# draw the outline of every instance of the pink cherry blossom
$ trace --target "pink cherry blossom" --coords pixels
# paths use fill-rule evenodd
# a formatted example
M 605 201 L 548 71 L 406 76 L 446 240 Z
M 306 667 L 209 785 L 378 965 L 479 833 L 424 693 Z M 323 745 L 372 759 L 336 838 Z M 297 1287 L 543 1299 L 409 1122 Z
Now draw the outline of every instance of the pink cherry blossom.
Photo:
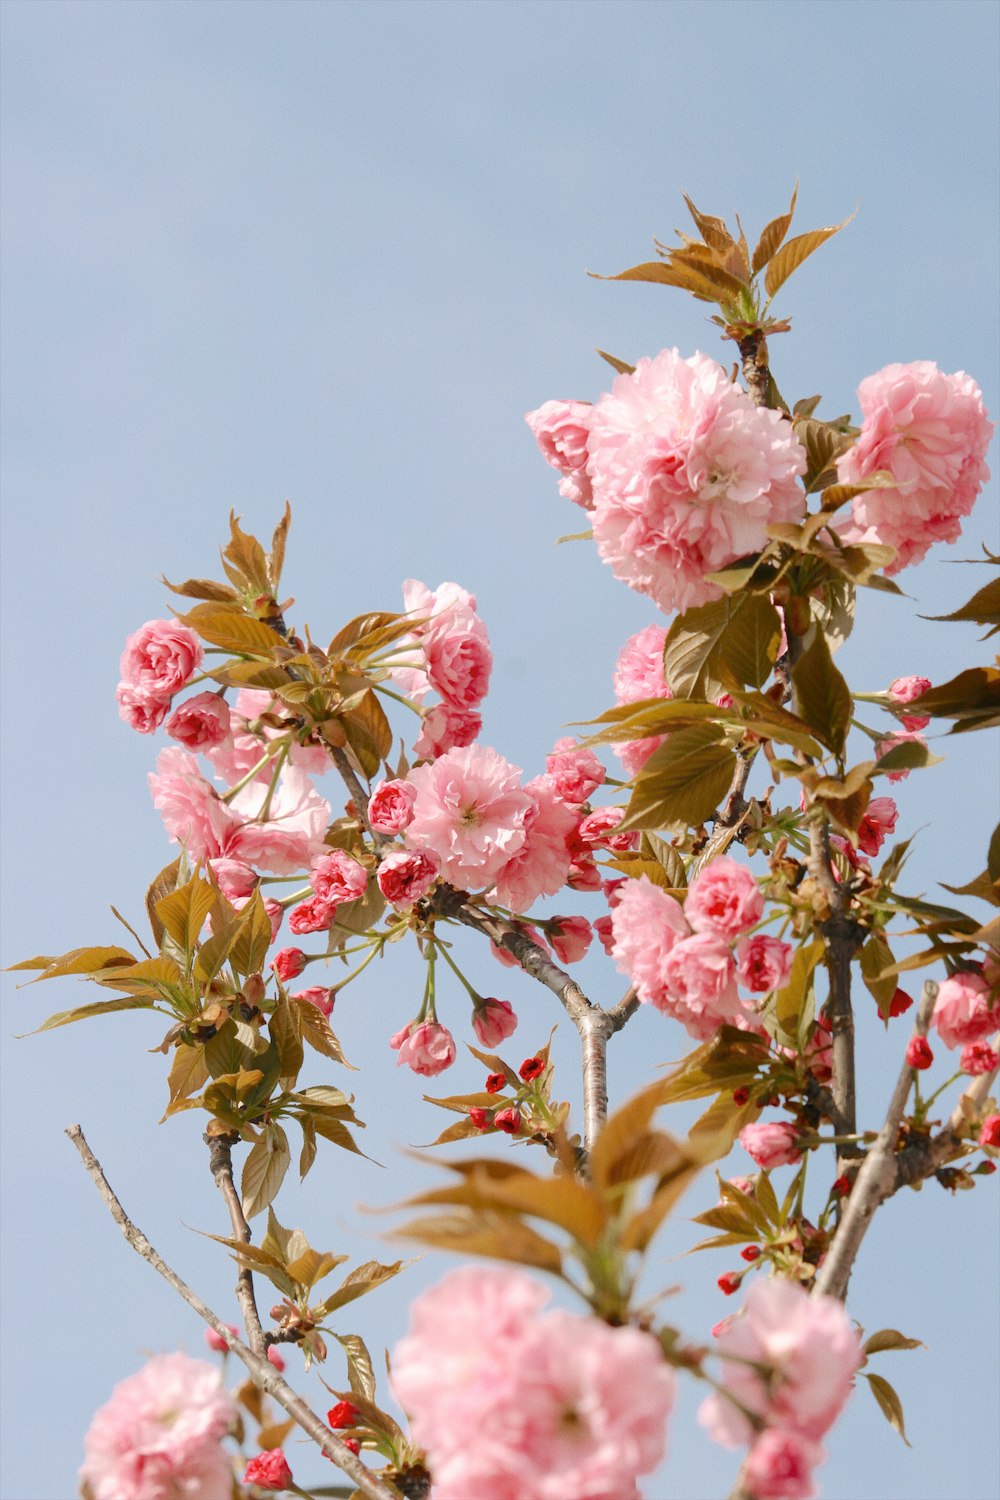
M 228 737 L 230 730 L 230 711 L 224 699 L 211 692 L 204 692 L 187 699 L 177 707 L 166 724 L 166 732 L 192 752 L 200 752 L 219 745 Z
M 801 1160 L 801 1151 L 795 1144 L 799 1131 L 789 1122 L 759 1122 L 746 1125 L 738 1136 L 739 1142 L 761 1168 L 768 1170 L 787 1164 L 794 1164 Z
M 415 682 L 405 680 L 400 684 L 411 696 L 422 697 L 428 686 L 433 687 L 452 708 L 467 711 L 474 709 L 486 696 L 492 664 L 487 629 L 477 613 L 475 597 L 455 584 L 446 582 L 433 591 L 416 579 L 404 582 L 403 591 L 406 610 L 418 617 L 412 638 L 419 651 L 414 656 L 415 665 L 426 673 L 426 678 Z M 399 680 L 399 670 L 392 674 Z
M 398 1052 L 397 1065 L 405 1064 L 420 1076 L 435 1076 L 451 1066 L 455 1060 L 456 1050 L 454 1039 L 446 1027 L 437 1021 L 413 1022 L 390 1039 L 390 1046 Z
M 663 968 L 672 948 L 691 933 L 678 901 L 644 875 L 628 882 L 611 914 L 613 940 L 612 955 L 619 970 L 626 975 L 635 987 L 640 1000 L 666 1010 L 668 995 Z
M 606 770 L 592 750 L 581 747 L 573 738 L 558 739 L 546 759 L 546 771 L 552 779 L 556 795 L 565 803 L 580 804 L 586 801 L 592 792 L 606 780 Z
M 280 1492 L 286 1490 L 293 1480 L 292 1471 L 281 1448 L 275 1448 L 260 1453 L 250 1460 L 243 1475 L 244 1482 L 267 1491 Z
M 310 986 L 295 993 L 290 997 L 301 1002 L 310 1004 L 320 1010 L 324 1017 L 329 1018 L 334 1006 L 336 995 L 336 989 L 323 986 Z
M 403 780 L 387 780 L 380 783 L 373 792 L 368 804 L 368 818 L 372 828 L 377 832 L 391 835 L 402 832 L 410 822 L 417 790 L 410 782 Z
M 242 861 L 220 856 L 209 861 L 209 865 L 221 892 L 229 900 L 249 897 L 257 887 L 260 878 L 251 866 Z
M 393 1351 L 393 1381 L 400 1401 L 409 1412 L 414 1439 L 425 1448 L 434 1478 L 434 1500 L 566 1500 L 570 1496 L 596 1500 L 639 1500 L 636 1478 L 655 1469 L 664 1454 L 666 1421 L 674 1401 L 675 1380 L 652 1337 L 634 1327 L 612 1328 L 599 1320 L 559 1311 L 539 1312 L 548 1295 L 519 1270 L 469 1267 L 451 1274 L 411 1306 L 411 1333 Z
M 244 688 L 237 693 L 230 715 L 230 735 L 217 746 L 210 746 L 203 751 L 219 777 L 231 783 L 243 779 L 261 760 L 271 743 L 280 735 L 287 734 L 294 726 L 287 717 L 289 710 L 265 690 Z M 329 767 L 328 751 L 319 745 L 302 745 L 293 740 L 288 751 L 288 759 L 291 766 L 310 775 L 322 775 Z M 257 771 L 257 780 L 266 785 L 270 782 L 273 771 L 273 760 Z M 272 722 L 265 722 L 265 716 L 271 720 L 280 719 L 288 726 L 283 728 Z
M 858 845 L 861 851 L 868 856 L 876 856 L 880 851 L 887 836 L 894 831 L 898 817 L 898 807 L 891 797 L 877 797 L 871 799 L 857 830 Z
M 432 764 L 417 766 L 408 778 L 417 789 L 413 818 L 405 833 L 407 844 L 436 858 L 445 879 L 463 890 L 480 890 L 493 882 L 503 868 L 525 843 L 528 815 L 536 811 L 536 800 L 519 784 L 520 771 L 491 748 L 476 745 L 448 751 Z
M 332 904 L 313 898 L 294 907 L 289 913 L 289 929 L 294 935 L 299 936 L 327 930 L 333 919 L 335 908 Z
M 593 923 L 593 929 L 599 940 L 604 951 L 607 956 L 612 956 L 614 943 L 614 937 L 612 919 L 609 914 L 596 919 Z
M 522 790 L 531 798 L 532 806 L 523 823 L 524 841 L 520 848 L 499 872 L 491 899 L 518 912 L 528 909 L 539 897 L 556 894 L 567 880 L 572 860 L 567 840 L 577 824 L 578 811 L 558 796 L 553 778 L 547 775 L 532 779 Z
M 229 1346 L 225 1339 L 213 1327 L 207 1327 L 204 1336 L 205 1343 L 210 1350 L 221 1353 L 228 1353 Z M 230 1333 L 236 1338 L 240 1338 L 240 1331 L 236 1325 L 227 1324 Z
M 666 628 L 652 624 L 628 639 L 618 655 L 613 676 L 616 705 L 620 706 L 653 698 L 669 699 L 673 695 L 665 680 L 663 660 Z M 657 735 L 619 743 L 614 746 L 614 752 L 620 759 L 627 777 L 635 777 L 666 737 Z
M 169 746 L 159 752 L 155 771 L 147 775 L 154 805 L 160 813 L 170 840 L 183 844 L 191 860 L 201 862 L 223 853 L 224 847 L 239 828 L 239 821 L 230 808 L 219 799 L 211 785 L 201 774 L 196 758 L 178 746 Z
M 576 832 L 583 845 L 593 848 L 605 848 L 618 852 L 624 852 L 638 848 L 639 833 L 634 830 L 619 834 L 613 832 L 625 818 L 625 809 L 621 807 L 608 807 L 595 810 L 580 820 Z
M 911 702 L 929 689 L 932 685 L 929 679 L 919 676 L 911 676 L 896 679 L 890 683 L 886 693 L 894 703 L 903 704 Z M 922 714 L 900 714 L 899 717 L 905 730 L 918 731 L 926 728 L 930 722 L 930 716 Z
M 564 483 L 560 485 L 560 492 L 585 508 L 589 508 L 591 501 L 591 484 L 586 470 L 589 423 L 592 406 L 584 402 L 550 400 L 534 411 L 526 414 L 526 420 L 546 461 L 564 476 Z
M 946 1046 L 950 1048 L 981 1040 L 1000 1025 L 1000 994 L 991 991 L 982 975 L 972 971 L 964 970 L 956 973 L 940 985 L 931 1021 Z
M 719 365 L 700 353 L 683 360 L 677 350 L 664 350 L 654 359 L 640 359 L 634 374 L 621 374 L 593 409 L 589 423 L 588 470 L 593 488 L 593 531 L 599 554 L 630 587 L 651 596 L 664 611 L 683 609 L 721 597 L 721 591 L 705 575 L 765 545 L 767 524 L 798 519 L 805 510 L 805 497 L 796 479 L 805 469 L 805 454 L 796 436 L 779 412 L 758 408 Z
M 153 733 L 165 719 L 170 707 L 170 699 L 154 696 L 135 688 L 132 684 L 123 681 L 118 684 L 116 692 L 120 718 L 133 729 L 140 733 Z
M 310 868 L 310 879 L 316 897 L 323 902 L 334 906 L 360 899 L 365 893 L 367 886 L 367 872 L 359 862 L 342 850 L 334 849 L 319 855 L 312 860 Z
M 477 739 L 482 729 L 482 718 L 478 712 L 458 708 L 446 703 L 434 706 L 425 712 L 421 732 L 414 744 L 414 753 L 419 760 L 431 760 L 436 759 L 450 749 L 467 747 Z
M 278 952 L 272 961 L 271 966 L 280 981 L 284 984 L 301 974 L 306 966 L 306 956 L 303 950 L 293 947 L 289 947 Z
M 764 908 L 763 897 L 755 880 L 746 868 L 726 855 L 713 860 L 699 872 L 690 886 L 684 902 L 685 915 L 693 929 L 727 939 L 735 939 L 761 919 Z
M 382 859 L 376 874 L 377 883 L 382 894 L 389 903 L 397 907 L 410 906 L 426 894 L 438 877 L 438 867 L 435 859 L 422 851 L 394 850 Z
M 714 1440 L 730 1448 L 752 1441 L 753 1430 L 740 1405 L 767 1423 L 815 1442 L 822 1438 L 842 1410 L 863 1360 L 860 1337 L 839 1300 L 825 1295 L 809 1295 L 799 1284 L 780 1278 L 753 1281 L 742 1308 L 720 1337 L 717 1351 L 733 1357 L 722 1362 L 722 1381 L 733 1402 L 720 1393 L 707 1398 L 698 1415 Z M 760 1362 L 774 1372 L 769 1380 L 753 1366 Z
M 963 1048 L 960 1057 L 960 1067 L 963 1072 L 971 1076 L 978 1076 L 992 1072 L 1000 1066 L 1000 1054 L 984 1041 L 970 1042 Z
M 183 687 L 199 668 L 203 659 L 203 648 L 197 636 L 191 629 L 175 620 L 156 620 L 148 622 L 128 637 L 120 662 L 121 678 L 131 687 L 152 697 L 168 699 Z
M 756 933 L 749 937 L 740 939 L 736 948 L 738 981 L 754 993 L 766 993 L 783 987 L 787 982 L 791 969 L 793 950 L 790 944 L 762 933 Z
M 230 1500 L 233 1478 L 229 1461 L 220 1444 L 237 1412 L 216 1367 L 176 1352 L 151 1358 L 139 1372 L 117 1384 L 108 1402 L 95 1414 L 85 1439 L 85 1460 L 79 1474 L 96 1500 L 175 1500 L 181 1496 L 207 1500 Z
M 737 1025 L 749 1019 L 741 1006 L 736 985 L 736 973 L 728 942 L 707 933 L 695 933 L 673 944 L 660 965 L 663 989 L 657 1008 L 681 1022 L 692 1036 L 700 1040 L 709 1040 L 723 1024 Z
M 565 964 L 579 961 L 586 953 L 593 938 L 593 931 L 589 922 L 581 916 L 553 917 L 549 922 L 548 930 L 553 949 L 560 962 Z
M 517 1017 L 510 1002 L 493 998 L 486 998 L 474 1011 L 472 1020 L 473 1028 L 481 1045 L 491 1049 L 514 1033 L 518 1023 Z
M 224 853 L 259 868 L 281 875 L 297 873 L 324 849 L 324 838 L 330 819 L 330 804 L 317 792 L 309 776 L 295 765 L 288 765 L 282 773 L 265 821 L 256 821 L 264 808 L 266 792 L 258 783 L 252 783 L 234 796 L 228 807 L 241 819 L 241 825 L 227 836 Z
M 857 443 L 838 460 L 838 476 L 843 483 L 856 484 L 878 471 L 887 471 L 895 481 L 891 487 L 871 489 L 853 499 L 851 524 L 836 527 L 846 541 L 886 544 L 896 549 L 896 556 L 885 572 L 892 574 L 921 560 L 935 541 L 955 542 L 982 486 L 990 478 L 985 456 L 993 430 L 976 383 L 962 371 L 947 376 L 930 361 L 905 364 L 892 364 L 865 379 L 857 389 L 863 421 Z
M 759 1435 L 748 1453 L 743 1472 L 746 1483 L 755 1500 L 809 1500 L 818 1493 L 812 1478 L 812 1470 L 826 1460 L 826 1452 L 820 1445 L 791 1430 L 779 1428 L 769 1428 Z

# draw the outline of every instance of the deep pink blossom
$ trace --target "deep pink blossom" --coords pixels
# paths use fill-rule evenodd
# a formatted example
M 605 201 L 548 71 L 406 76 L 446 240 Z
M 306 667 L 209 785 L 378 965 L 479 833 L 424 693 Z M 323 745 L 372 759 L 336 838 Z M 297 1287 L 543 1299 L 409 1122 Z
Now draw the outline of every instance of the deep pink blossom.
M 390 1046 L 398 1052 L 397 1065 L 405 1064 L 421 1076 L 435 1076 L 452 1065 L 456 1056 L 455 1041 L 446 1026 L 434 1021 L 413 1022 L 390 1039 Z
M 391 835 L 402 832 L 408 825 L 412 817 L 413 807 L 416 796 L 416 789 L 410 782 L 399 779 L 382 781 L 375 789 L 368 804 L 368 818 L 372 828 L 377 832 Z
M 722 1361 L 722 1382 L 735 1401 L 721 1393 L 710 1396 L 700 1408 L 699 1417 L 714 1440 L 730 1448 L 752 1441 L 753 1430 L 740 1405 L 767 1423 L 813 1441 L 821 1439 L 844 1407 L 864 1358 L 858 1331 L 853 1327 L 841 1302 L 829 1296 L 809 1295 L 799 1284 L 780 1278 L 753 1281 L 741 1311 L 721 1334 L 717 1351 L 734 1357 Z M 770 1380 L 753 1366 L 759 1362 L 773 1371 Z
M 85 1460 L 79 1474 L 96 1500 L 231 1500 L 232 1470 L 221 1442 L 237 1412 L 215 1366 L 180 1353 L 153 1357 L 140 1371 L 118 1384 L 108 1402 L 95 1414 L 85 1439 Z
M 791 969 L 793 950 L 790 944 L 762 933 L 756 933 L 749 937 L 740 939 L 736 948 L 738 981 L 754 993 L 767 993 L 783 987 L 787 982 Z
M 294 993 L 291 998 L 315 1006 L 325 1017 L 329 1017 L 333 1009 L 336 996 L 336 989 L 323 986 L 310 986 L 302 990 Z
M 994 1113 L 985 1117 L 982 1124 L 978 1138 L 978 1144 L 985 1148 L 1000 1149 L 1000 1114 Z
M 611 914 L 613 940 L 612 955 L 619 970 L 626 975 L 635 987 L 640 1000 L 666 1010 L 669 998 L 664 976 L 664 967 L 672 947 L 690 934 L 680 903 L 644 875 L 628 882 Z
M 591 924 L 583 916 L 553 917 L 549 922 L 548 931 L 553 950 L 561 963 L 575 963 L 584 957 L 591 943 L 593 935 Z
M 991 991 L 982 975 L 967 969 L 956 973 L 940 985 L 931 1021 L 945 1045 L 950 1048 L 981 1040 L 1000 1025 L 1000 994 Z
M 606 780 L 606 770 L 593 751 L 582 747 L 572 738 L 558 739 L 546 759 L 546 771 L 552 779 L 556 795 L 565 803 L 580 804 L 586 801 L 592 792 Z
M 491 899 L 518 912 L 526 911 L 539 897 L 556 894 L 567 880 L 572 860 L 568 840 L 577 823 L 578 810 L 559 798 L 552 776 L 535 777 L 522 788 L 531 799 L 532 805 L 523 822 L 524 840 L 521 846 L 500 870 Z
M 812 1477 L 812 1470 L 826 1460 L 826 1451 L 819 1445 L 791 1429 L 769 1428 L 760 1434 L 748 1453 L 743 1472 L 747 1487 L 755 1500 L 809 1500 L 818 1493 Z
M 512 1034 L 518 1025 L 517 1017 L 510 1002 L 494 998 L 486 998 L 474 1010 L 472 1020 L 473 1028 L 482 1046 L 493 1049 Z
M 746 868 L 726 855 L 713 860 L 701 870 L 689 887 L 684 904 L 685 915 L 693 929 L 726 939 L 735 939 L 761 919 L 764 908 L 763 897 L 754 878 Z
M 591 502 L 591 485 L 586 469 L 588 436 L 591 405 L 583 402 L 550 400 L 534 411 L 526 414 L 526 420 L 547 463 L 561 473 L 563 480 L 559 487 L 561 494 L 588 509 Z
M 635 830 L 619 834 L 613 832 L 625 818 L 625 809 L 621 807 L 606 807 L 595 810 L 580 820 L 576 830 L 578 838 L 584 845 L 593 848 L 605 848 L 618 852 L 627 852 L 638 847 L 639 833 Z
M 286 1490 L 293 1480 L 292 1471 L 281 1448 L 275 1448 L 259 1454 L 248 1463 L 243 1476 L 244 1483 L 251 1484 L 262 1490 L 277 1492 Z
M 895 704 L 905 704 L 911 702 L 929 689 L 932 685 L 930 680 L 921 676 L 911 676 L 896 679 L 888 686 L 887 695 Z M 919 731 L 926 728 L 930 722 L 930 716 L 923 714 L 898 714 L 905 730 L 912 731 Z
M 960 1067 L 963 1072 L 971 1076 L 978 1076 L 992 1072 L 1000 1066 L 1000 1054 L 984 1041 L 970 1042 L 963 1048 L 960 1057 Z
M 593 928 L 606 955 L 612 956 L 614 943 L 613 923 L 610 915 L 606 915 L 596 919 L 593 923 Z
M 587 469 L 593 486 L 593 533 L 601 556 L 629 586 L 652 597 L 664 611 L 687 608 L 722 596 L 705 575 L 765 545 L 767 524 L 798 519 L 805 510 L 805 497 L 796 479 L 805 469 L 805 454 L 796 436 L 779 412 L 756 407 L 722 367 L 700 353 L 684 361 L 676 350 L 664 350 L 654 359 L 640 359 L 634 374 L 621 374 L 592 410 L 589 426 Z
M 359 862 L 343 850 L 333 849 L 319 855 L 313 859 L 310 868 L 311 883 L 317 899 L 333 906 L 354 901 L 361 898 L 365 893 L 367 886 L 367 872 Z
M 434 856 L 446 880 L 464 890 L 479 890 L 491 884 L 503 868 L 525 843 L 527 818 L 537 809 L 534 798 L 519 784 L 520 771 L 491 748 L 476 745 L 448 751 L 433 763 L 419 766 L 410 772 L 409 780 L 417 789 L 413 818 L 404 835 L 409 846 Z
M 749 1124 L 740 1131 L 738 1138 L 739 1142 L 761 1168 L 768 1170 L 787 1164 L 794 1164 L 801 1160 L 801 1151 L 795 1143 L 799 1132 L 791 1122 L 759 1122 Z
M 333 919 L 335 908 L 332 904 L 322 901 L 318 897 L 299 904 L 289 911 L 289 929 L 296 937 L 327 930 Z
M 384 857 L 379 865 L 376 875 L 377 883 L 382 894 L 389 903 L 398 907 L 410 906 L 426 894 L 438 877 L 437 861 L 427 853 L 410 850 L 394 850 Z
M 851 524 L 836 527 L 846 541 L 886 544 L 896 549 L 896 557 L 885 569 L 890 575 L 921 560 L 935 541 L 955 542 L 979 492 L 989 476 L 985 456 L 993 430 L 976 383 L 962 371 L 948 376 L 928 361 L 891 365 L 866 378 L 857 389 L 863 421 L 857 443 L 837 461 L 840 481 L 854 485 L 878 471 L 888 471 L 895 484 L 866 491 L 853 499 Z
M 166 732 L 192 752 L 201 752 L 224 742 L 230 731 L 230 711 L 224 699 L 211 692 L 202 692 L 186 700 L 178 706 L 166 724 Z
M 161 699 L 168 699 L 178 692 L 197 671 L 203 659 L 203 648 L 196 634 L 188 627 L 175 620 L 156 620 L 148 622 L 128 637 L 120 662 L 122 680 L 139 692 Z
M 925 1037 L 921 1035 L 914 1035 L 909 1041 L 906 1048 L 905 1058 L 909 1067 L 918 1070 L 925 1070 L 933 1064 L 933 1052 Z
M 207 1327 L 204 1336 L 204 1340 L 208 1348 L 214 1352 L 223 1353 L 229 1353 L 229 1346 L 225 1339 L 213 1327 Z M 235 1337 L 240 1337 L 240 1331 L 236 1325 L 227 1324 L 230 1333 Z
M 869 856 L 876 856 L 880 851 L 887 836 L 894 831 L 898 817 L 898 807 L 891 797 L 877 797 L 870 800 L 857 830 L 858 846 L 863 853 Z
M 271 966 L 280 981 L 284 984 L 301 974 L 306 966 L 306 956 L 303 950 L 293 947 L 289 947 L 278 952 L 272 961 Z

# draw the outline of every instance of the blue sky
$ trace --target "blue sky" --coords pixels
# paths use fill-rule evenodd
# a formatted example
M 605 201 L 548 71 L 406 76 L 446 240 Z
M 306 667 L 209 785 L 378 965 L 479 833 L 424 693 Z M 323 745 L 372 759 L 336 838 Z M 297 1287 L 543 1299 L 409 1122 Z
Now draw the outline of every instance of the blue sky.
M 286 574 L 296 619 L 324 633 L 363 609 L 397 606 L 402 578 L 455 579 L 477 593 L 498 659 L 483 738 L 534 775 L 562 726 L 607 707 L 615 653 L 655 613 L 614 581 L 588 546 L 553 546 L 580 523 L 536 453 L 522 414 L 553 395 L 594 399 L 607 384 L 595 345 L 629 359 L 671 345 L 729 358 L 700 306 L 672 291 L 587 280 L 639 261 L 684 218 L 681 194 L 759 229 L 800 181 L 800 228 L 859 217 L 795 277 L 781 303 L 795 325 L 771 350 L 786 395 L 824 394 L 824 412 L 852 409 L 857 381 L 890 361 L 926 358 L 973 374 L 997 413 L 996 7 L 982 3 L 685 3 L 491 3 L 126 3 L 6 0 L 3 24 L 4 960 L 118 938 L 109 903 L 136 917 L 147 880 L 171 855 L 144 783 L 157 746 L 120 725 L 112 698 L 123 637 L 168 607 L 157 578 L 211 573 L 230 507 L 267 532 L 289 497 L 295 514 Z M 70 984 L 20 992 L 4 978 L 4 1470 L 0 1491 L 11 1500 L 69 1500 L 89 1414 L 149 1350 L 202 1346 L 197 1322 L 119 1240 L 60 1130 L 80 1119 L 127 1206 L 158 1247 L 220 1310 L 233 1312 L 230 1269 L 219 1250 L 190 1231 L 222 1227 L 193 1116 L 155 1126 L 166 1094 L 154 1020 L 124 1017 L 17 1042 L 12 1036 L 78 1000 Z M 872 1232 L 852 1292 L 855 1317 L 925 1339 L 929 1350 L 882 1359 L 905 1402 L 914 1449 L 905 1449 L 861 1390 L 832 1436 L 822 1490 L 832 1500 L 982 1500 L 996 1444 L 991 1381 L 997 1334 L 992 1278 L 997 1195 L 990 1184 L 951 1200 L 934 1185 L 890 1204 Z M 419 972 L 399 954 L 335 1012 L 379 1172 L 332 1152 L 281 1212 L 319 1244 L 365 1258 L 385 1251 L 356 1202 L 387 1203 L 432 1180 L 397 1148 L 429 1139 L 438 1123 L 384 1045 L 419 1002 Z M 939 680 L 983 652 L 969 627 L 935 627 L 917 617 L 956 605 L 984 576 L 941 552 L 903 580 L 912 598 L 869 597 L 844 662 L 859 689 L 919 671 Z M 920 833 L 910 890 L 977 874 L 994 814 L 995 756 L 974 736 L 947 745 L 948 765 L 900 786 L 901 830 Z M 688 1391 L 672 1428 L 672 1456 L 646 1500 L 698 1500 L 727 1493 L 733 1464 L 694 1427 Z M 665 1236 L 658 1275 L 688 1288 L 671 1306 L 693 1337 L 721 1315 L 713 1264 L 674 1259 L 692 1240 L 683 1222 Z M 613 1044 L 611 1086 L 621 1094 L 685 1048 L 645 1013 Z M 358 1309 L 356 1325 L 376 1351 L 402 1334 L 407 1300 L 445 1268 L 431 1257 Z M 469 946 L 469 972 L 517 1004 L 527 1053 L 557 1019 L 543 997 Z M 897 1068 L 898 1034 L 887 1040 L 860 996 L 866 1110 L 871 1124 Z M 951 557 L 996 544 L 995 482 Z M 588 960 L 587 984 L 598 999 L 616 998 L 619 978 Z M 562 1088 L 572 1091 L 575 1049 L 563 1026 L 556 1042 Z M 307 1481 L 320 1468 L 292 1446 Z M 453 1082 L 478 1086 L 472 1063 Z

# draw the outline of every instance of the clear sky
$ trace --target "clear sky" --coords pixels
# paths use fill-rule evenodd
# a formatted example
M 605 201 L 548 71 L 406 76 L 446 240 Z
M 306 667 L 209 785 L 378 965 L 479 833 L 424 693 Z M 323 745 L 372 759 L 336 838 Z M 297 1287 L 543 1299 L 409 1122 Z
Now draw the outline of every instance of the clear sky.
M 774 3 L 548 0 L 376 3 L 6 0 L 3 10 L 4 919 L 3 962 L 120 937 L 109 902 L 138 922 L 146 880 L 172 855 L 144 785 L 157 745 L 119 724 L 113 694 L 123 637 L 168 607 L 157 578 L 211 573 L 230 507 L 267 532 L 288 496 L 295 512 L 286 576 L 295 618 L 324 636 L 361 609 L 397 607 L 402 578 L 455 579 L 478 595 L 498 660 L 483 738 L 534 775 L 562 725 L 608 706 L 612 661 L 626 636 L 654 619 L 653 607 L 615 583 L 589 547 L 552 545 L 580 522 L 536 453 L 522 414 L 552 396 L 594 399 L 607 384 L 594 345 L 630 359 L 668 345 L 729 359 L 701 308 L 678 292 L 587 280 L 639 261 L 684 218 L 681 192 L 758 230 L 800 181 L 801 228 L 859 217 L 795 277 L 781 303 L 795 325 L 771 350 L 786 395 L 822 393 L 827 414 L 854 407 L 857 381 L 889 362 L 924 358 L 974 374 L 997 415 L 996 7 L 987 0 Z M 60 1131 L 79 1119 L 127 1207 L 168 1259 L 226 1315 L 236 1314 L 224 1252 L 191 1231 L 224 1229 L 193 1114 L 156 1126 L 166 1095 L 157 1019 L 123 1016 L 17 1042 L 12 1037 L 83 998 L 70 982 L 20 992 L 4 979 L 4 1500 L 70 1500 L 89 1415 L 150 1350 L 202 1347 L 197 1321 L 124 1246 Z M 984 1500 L 995 1484 L 996 1188 L 989 1183 L 951 1200 L 935 1184 L 884 1209 L 854 1280 L 851 1310 L 867 1327 L 896 1326 L 930 1347 L 880 1362 L 904 1399 L 914 1448 L 905 1449 L 861 1389 L 833 1434 L 821 1481 L 828 1500 Z M 279 1210 L 323 1248 L 386 1259 L 378 1221 L 358 1218 L 355 1203 L 389 1203 L 434 1179 L 398 1149 L 430 1139 L 440 1122 L 384 1045 L 419 1004 L 419 972 L 397 953 L 335 1011 L 378 1170 L 331 1150 Z M 951 565 L 945 548 L 903 580 L 912 598 L 865 597 L 844 659 L 855 686 L 875 690 L 902 673 L 942 678 L 983 652 L 969 627 L 933 627 L 918 617 L 957 605 L 984 574 Z M 948 764 L 898 787 L 903 836 L 920 829 L 910 891 L 961 883 L 980 871 L 995 807 L 996 757 L 973 735 L 947 744 Z M 646 1500 L 704 1500 L 726 1494 L 734 1464 L 695 1427 L 689 1390 L 672 1425 L 672 1456 Z M 725 1264 L 676 1259 L 693 1238 L 683 1221 L 663 1238 L 658 1276 L 689 1288 L 669 1306 L 694 1338 L 727 1310 L 712 1283 Z M 611 1087 L 619 1096 L 686 1048 L 679 1030 L 644 1012 L 612 1045 Z M 446 1268 L 430 1256 L 351 1316 L 377 1353 L 403 1333 L 407 1300 Z M 472 978 L 518 1005 L 526 1056 L 558 1018 L 544 995 L 466 944 Z M 874 1123 L 898 1065 L 899 1032 L 887 1039 L 860 994 L 866 1123 Z M 996 544 L 995 483 L 951 556 Z M 587 961 L 585 981 L 597 999 L 615 999 L 623 986 L 604 960 Z M 557 1088 L 573 1095 L 576 1049 L 562 1025 Z M 479 1085 L 471 1059 L 448 1075 L 456 1090 Z M 292 1444 L 305 1483 L 322 1465 Z M 443 1017 L 466 1031 L 458 992 Z

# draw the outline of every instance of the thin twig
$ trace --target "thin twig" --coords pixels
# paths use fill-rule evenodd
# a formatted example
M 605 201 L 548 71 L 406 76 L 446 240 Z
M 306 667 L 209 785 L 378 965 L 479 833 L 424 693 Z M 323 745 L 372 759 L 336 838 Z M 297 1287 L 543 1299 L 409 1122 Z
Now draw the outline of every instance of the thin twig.
M 234 1237 L 245 1243 L 251 1243 L 252 1234 L 243 1212 L 241 1200 L 233 1181 L 232 1147 L 239 1138 L 230 1134 L 214 1135 L 207 1132 L 202 1137 L 209 1148 L 211 1173 L 226 1203 Z M 250 1347 L 259 1356 L 266 1355 L 267 1341 L 261 1323 L 257 1307 L 252 1273 L 249 1267 L 240 1264 L 236 1290 Z
M 79 1125 L 74 1123 L 65 1132 L 73 1143 L 107 1207 L 132 1249 L 158 1272 L 188 1304 L 225 1342 L 248 1369 L 256 1385 L 267 1392 L 318 1445 L 322 1453 L 351 1478 L 362 1494 L 372 1500 L 400 1500 L 399 1491 L 384 1484 L 344 1445 L 283 1378 L 273 1366 L 232 1334 L 229 1328 L 163 1260 L 140 1229 L 129 1219 L 89 1146 Z

